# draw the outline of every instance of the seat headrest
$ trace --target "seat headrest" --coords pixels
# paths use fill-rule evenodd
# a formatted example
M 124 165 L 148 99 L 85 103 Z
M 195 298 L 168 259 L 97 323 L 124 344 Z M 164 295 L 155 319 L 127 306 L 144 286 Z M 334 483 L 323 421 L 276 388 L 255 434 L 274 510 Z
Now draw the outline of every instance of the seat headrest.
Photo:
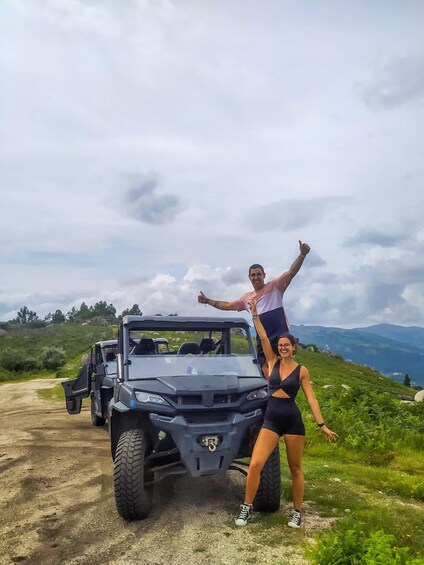
M 136 355 L 152 355 L 156 354 L 156 350 L 153 339 L 151 338 L 141 338 L 139 342 L 135 347 L 132 353 Z
M 200 343 L 199 348 L 202 353 L 208 353 L 214 350 L 216 346 L 215 341 L 211 338 L 203 338 Z
M 199 344 L 195 342 L 184 342 L 180 347 L 178 351 L 178 354 L 185 354 L 183 355 L 190 354 L 197 355 L 200 353 Z

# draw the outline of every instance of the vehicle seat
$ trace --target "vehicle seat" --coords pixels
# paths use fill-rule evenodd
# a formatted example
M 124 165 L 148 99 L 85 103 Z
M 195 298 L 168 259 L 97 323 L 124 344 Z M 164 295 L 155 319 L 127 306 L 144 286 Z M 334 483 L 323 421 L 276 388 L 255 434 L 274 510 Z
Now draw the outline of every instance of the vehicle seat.
M 188 355 L 186 354 L 198 355 L 200 354 L 200 350 L 199 345 L 197 342 L 184 342 L 180 347 L 177 353 L 179 355 Z
M 138 344 L 136 345 L 132 351 L 132 354 L 137 355 L 153 355 L 157 354 L 156 349 L 154 342 L 152 338 L 141 338 Z
M 199 347 L 201 354 L 206 354 L 211 352 L 215 350 L 216 345 L 214 340 L 211 338 L 203 338 L 200 342 Z
M 106 354 L 106 362 L 112 362 L 116 360 L 116 354 L 114 352 L 110 351 Z

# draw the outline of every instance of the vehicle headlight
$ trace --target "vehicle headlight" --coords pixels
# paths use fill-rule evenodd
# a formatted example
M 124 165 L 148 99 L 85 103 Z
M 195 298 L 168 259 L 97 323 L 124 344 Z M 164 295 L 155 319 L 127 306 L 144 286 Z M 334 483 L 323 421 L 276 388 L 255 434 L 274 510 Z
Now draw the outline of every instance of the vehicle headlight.
M 142 403 L 152 403 L 165 405 L 169 405 L 167 401 L 161 396 L 157 394 L 149 393 L 140 391 L 136 391 L 135 394 L 137 400 Z
M 268 393 L 266 388 L 263 388 L 256 390 L 249 393 L 246 398 L 248 400 L 252 400 L 265 399 L 268 397 Z

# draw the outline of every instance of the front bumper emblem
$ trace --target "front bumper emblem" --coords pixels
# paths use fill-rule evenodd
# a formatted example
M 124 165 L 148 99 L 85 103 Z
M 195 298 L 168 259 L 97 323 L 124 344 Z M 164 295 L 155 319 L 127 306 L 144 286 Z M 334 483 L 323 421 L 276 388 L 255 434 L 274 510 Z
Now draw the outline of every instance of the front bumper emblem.
M 218 435 L 213 435 L 215 436 L 203 436 L 201 439 L 201 445 L 208 448 L 210 452 L 214 452 L 219 444 L 220 443 L 220 439 Z

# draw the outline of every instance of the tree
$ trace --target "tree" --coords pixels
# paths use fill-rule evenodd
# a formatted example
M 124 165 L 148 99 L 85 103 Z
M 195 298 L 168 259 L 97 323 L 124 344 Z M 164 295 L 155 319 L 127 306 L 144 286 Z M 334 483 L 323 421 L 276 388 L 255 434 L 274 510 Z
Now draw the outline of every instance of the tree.
M 116 321 L 116 308 L 111 304 L 107 304 L 106 301 L 100 301 L 92 306 L 88 307 L 84 301 L 77 310 L 74 306 L 66 315 L 66 320 L 72 322 L 78 322 L 80 323 L 88 321 L 95 318 L 102 318 L 111 322 Z
M 61 310 L 59 309 L 57 309 L 53 315 L 52 318 L 52 323 L 56 324 L 65 322 L 66 320 L 65 316 Z
M 127 315 L 137 315 L 142 316 L 143 314 L 140 309 L 138 304 L 133 304 L 133 305 L 131 308 L 123 310 L 121 317 L 123 317 Z
M 33 311 L 29 310 L 27 306 L 23 306 L 25 307 L 21 307 L 17 314 L 17 318 L 14 321 L 18 323 L 22 323 L 25 324 L 38 320 L 38 315 Z
M 405 374 L 404 380 L 403 383 L 405 386 L 409 387 L 411 386 L 411 382 L 408 374 Z
M 79 310 L 77 314 L 77 320 L 80 321 L 84 321 L 88 320 L 91 316 L 90 310 L 89 309 L 87 305 L 86 305 L 84 301 L 81 305 Z
M 49 323 L 52 323 L 56 324 L 65 322 L 66 320 L 65 316 L 60 309 L 57 309 L 54 314 L 50 313 L 48 313 L 45 317 L 45 321 Z
M 70 322 L 74 322 L 76 319 L 78 312 L 76 308 L 77 307 L 72 307 L 72 309 L 66 313 L 66 320 Z
M 95 305 L 90 307 L 90 311 L 91 317 L 101 317 L 110 320 L 114 320 L 116 316 L 116 308 L 111 304 L 107 305 L 106 301 L 98 301 Z

